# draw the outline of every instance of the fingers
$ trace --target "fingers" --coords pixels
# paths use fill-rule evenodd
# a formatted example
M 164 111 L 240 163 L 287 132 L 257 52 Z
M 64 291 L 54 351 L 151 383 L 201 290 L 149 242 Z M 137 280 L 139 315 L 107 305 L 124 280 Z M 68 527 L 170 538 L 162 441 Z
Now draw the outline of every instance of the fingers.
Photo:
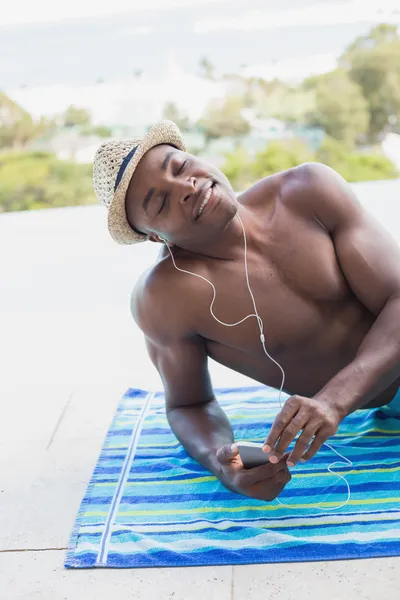
M 280 413 L 276 417 L 269 434 L 264 445 L 263 450 L 266 452 L 270 452 L 275 445 L 278 440 L 289 423 L 291 421 L 298 411 L 298 404 L 295 399 L 295 397 L 291 397 L 285 404 L 283 408 Z
M 328 438 L 330 436 L 320 433 L 319 433 L 315 436 L 314 440 L 308 449 L 302 457 L 300 461 L 304 462 L 312 458 L 317 452 Z
M 287 426 L 283 432 L 275 448 L 271 452 L 270 457 L 270 461 L 274 463 L 279 460 L 290 444 L 301 430 L 302 430 L 307 420 L 307 415 L 301 412 L 300 411 L 290 423 Z M 307 446 L 305 446 L 304 449 L 305 450 Z
M 253 470 L 244 470 L 237 473 L 235 477 L 235 482 L 238 487 L 245 489 L 253 488 L 256 486 L 263 486 L 266 488 L 273 488 L 277 483 L 281 483 L 283 481 L 287 482 L 288 478 L 290 475 L 289 471 L 286 465 L 279 467 L 279 470 L 272 474 L 266 474 L 259 471 L 255 473 L 252 473 Z
M 293 450 L 289 455 L 287 462 L 288 466 L 292 467 L 296 465 L 303 456 L 310 443 L 316 432 L 317 426 L 310 424 L 304 430 L 297 441 Z
M 288 469 L 281 469 L 273 478 L 267 481 L 263 481 L 256 484 L 252 487 L 252 497 L 253 497 L 269 502 L 273 500 L 278 496 L 288 483 L 291 479 L 291 475 Z
M 229 444 L 222 447 L 217 451 L 216 456 L 218 461 L 221 465 L 224 476 L 224 484 L 230 489 L 238 493 L 262 500 L 269 501 L 273 500 L 282 490 L 290 480 L 291 476 L 286 463 L 288 454 L 283 457 L 277 464 L 267 463 L 258 467 L 249 469 L 245 469 L 239 460 L 240 458 L 236 444 L 230 445 Z
M 249 469 L 244 470 L 240 475 L 241 478 L 246 485 L 252 485 L 262 481 L 270 480 L 274 478 L 279 472 L 283 470 L 287 471 L 287 467 L 286 460 L 280 460 L 277 464 L 267 463 L 263 465 Z
M 290 480 L 291 482 L 292 477 L 288 469 L 284 470 L 283 468 L 276 476 L 276 482 L 280 484 L 282 484 L 282 483 L 286 485 Z
M 217 450 L 216 457 L 218 461 L 221 465 L 228 463 L 233 459 L 239 455 L 238 447 L 236 443 L 230 444 L 232 445 L 227 444 L 223 446 Z

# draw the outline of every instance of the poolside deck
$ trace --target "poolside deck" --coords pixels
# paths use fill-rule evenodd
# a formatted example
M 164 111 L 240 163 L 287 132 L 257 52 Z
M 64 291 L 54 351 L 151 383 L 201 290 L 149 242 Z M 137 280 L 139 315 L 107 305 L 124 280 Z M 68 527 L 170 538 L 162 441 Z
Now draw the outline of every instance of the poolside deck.
M 65 571 L 62 563 L 74 519 L 120 395 L 128 386 L 161 389 L 161 381 L 148 359 L 141 334 L 129 315 L 129 294 L 138 274 L 154 260 L 158 250 L 156 244 L 146 244 L 131 248 L 120 248 L 107 237 L 104 209 L 98 206 L 0 215 L 0 249 L 2 260 L 0 284 L 0 363 L 2 367 L 0 391 L 0 597 L 4 600 L 55 600 L 93 598 L 194 600 L 204 597 L 214 600 L 319 600 L 322 594 L 335 600 L 384 598 L 391 600 L 400 598 L 400 558 L 325 563 L 172 569 Z M 400 183 L 394 181 L 355 185 L 361 200 L 400 242 Z M 214 386 L 232 386 L 250 381 L 212 362 L 210 368 Z

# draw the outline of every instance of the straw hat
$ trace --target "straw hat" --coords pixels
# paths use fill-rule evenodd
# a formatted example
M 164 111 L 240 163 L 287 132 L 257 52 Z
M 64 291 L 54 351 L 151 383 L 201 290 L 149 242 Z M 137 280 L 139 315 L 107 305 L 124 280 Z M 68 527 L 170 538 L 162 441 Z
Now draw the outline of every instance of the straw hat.
M 187 150 L 180 131 L 174 122 L 164 120 L 153 126 L 146 134 L 143 139 L 117 140 L 102 144 L 97 151 L 94 160 L 93 181 L 96 194 L 98 198 L 108 209 L 108 229 L 113 239 L 120 244 L 133 244 L 139 242 L 146 241 L 147 237 L 133 230 L 128 222 L 125 209 L 125 197 L 132 176 L 140 160 L 146 152 L 155 146 L 162 144 L 169 144 L 183 151 Z

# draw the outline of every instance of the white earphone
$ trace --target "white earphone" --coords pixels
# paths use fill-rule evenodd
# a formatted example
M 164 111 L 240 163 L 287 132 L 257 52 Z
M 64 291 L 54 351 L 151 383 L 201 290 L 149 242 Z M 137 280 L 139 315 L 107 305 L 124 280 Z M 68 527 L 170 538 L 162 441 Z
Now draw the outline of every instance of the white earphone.
M 166 245 L 168 249 L 174 265 L 177 270 L 197 277 L 207 282 L 213 288 L 213 298 L 209 308 L 211 314 L 216 321 L 224 326 L 231 327 L 239 325 L 250 317 L 256 317 L 260 332 L 260 338 L 263 349 L 268 358 L 278 366 L 282 374 L 282 380 L 279 392 L 279 403 L 282 410 L 281 396 L 285 379 L 285 372 L 281 365 L 274 359 L 270 356 L 265 346 L 265 337 L 263 331 L 263 322 L 258 313 L 254 296 L 251 289 L 248 275 L 247 256 L 247 244 L 246 235 L 243 223 L 238 213 L 235 213 L 242 227 L 244 239 L 244 257 L 246 281 L 253 304 L 255 313 L 248 315 L 236 323 L 227 324 L 219 320 L 213 313 L 213 306 L 216 296 L 216 290 L 214 285 L 207 279 L 201 275 L 184 270 L 177 267 L 174 257 L 166 241 L 158 236 Z M 345 506 L 349 503 L 351 496 L 351 491 L 349 483 L 344 476 L 331 470 L 333 466 L 338 465 L 354 466 L 352 462 L 337 451 L 330 445 L 326 441 L 324 445 L 331 449 L 335 454 L 345 461 L 345 463 L 338 461 L 331 463 L 328 467 L 328 472 L 335 475 L 339 478 L 343 480 L 347 487 L 347 499 L 341 504 L 332 508 L 323 508 L 318 504 L 314 505 L 314 508 L 327 511 L 332 511 L 337 510 Z M 283 506 L 295 510 L 292 506 L 284 504 L 276 497 L 277 502 Z

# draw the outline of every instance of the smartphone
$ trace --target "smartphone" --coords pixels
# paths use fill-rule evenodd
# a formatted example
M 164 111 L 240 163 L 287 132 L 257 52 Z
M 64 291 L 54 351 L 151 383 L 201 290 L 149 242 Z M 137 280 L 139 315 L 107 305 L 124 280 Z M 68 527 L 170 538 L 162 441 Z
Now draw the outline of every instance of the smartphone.
M 269 453 L 262 452 L 262 445 L 257 443 L 241 441 L 237 443 L 239 454 L 243 463 L 244 468 L 248 469 L 263 465 L 269 462 Z

